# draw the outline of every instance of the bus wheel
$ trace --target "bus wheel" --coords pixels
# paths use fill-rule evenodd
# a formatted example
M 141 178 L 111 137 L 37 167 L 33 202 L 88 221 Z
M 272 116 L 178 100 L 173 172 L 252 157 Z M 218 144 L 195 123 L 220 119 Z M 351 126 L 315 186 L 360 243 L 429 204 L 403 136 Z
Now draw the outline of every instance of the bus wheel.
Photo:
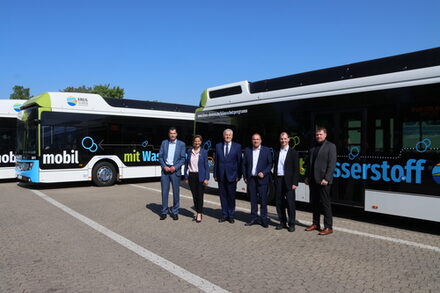
M 100 162 L 94 166 L 92 176 L 93 183 L 98 186 L 108 186 L 113 185 L 116 179 L 116 172 L 115 168 L 111 163 L 107 162 Z

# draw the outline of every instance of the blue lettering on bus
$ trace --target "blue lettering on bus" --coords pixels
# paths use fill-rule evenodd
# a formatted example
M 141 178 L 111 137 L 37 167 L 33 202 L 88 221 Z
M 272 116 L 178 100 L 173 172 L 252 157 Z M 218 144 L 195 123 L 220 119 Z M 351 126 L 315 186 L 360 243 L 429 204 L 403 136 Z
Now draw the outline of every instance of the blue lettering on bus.
M 351 164 L 347 162 L 342 163 L 338 162 L 336 164 L 336 168 L 334 174 L 334 178 L 346 178 L 361 179 L 365 180 L 369 179 L 375 181 L 381 180 L 387 182 L 391 181 L 397 183 L 404 181 L 404 182 L 409 183 L 421 184 L 422 177 L 422 173 L 425 167 L 426 160 L 422 159 L 417 160 L 415 159 L 409 159 L 404 166 L 398 164 L 394 165 L 390 165 L 388 161 L 384 161 L 380 164 L 365 164 L 355 163 Z
M 144 162 L 155 162 L 159 161 L 159 153 L 155 153 L 151 151 L 142 151 L 142 157 Z
M 377 170 L 381 167 L 380 166 L 379 164 L 372 164 L 371 168 L 371 172 L 374 174 L 370 179 L 374 181 L 376 181 L 380 180 L 380 174 L 381 174 L 379 170 Z
M 348 168 L 349 164 L 350 163 L 343 163 L 342 165 L 342 169 L 344 173 L 342 176 L 344 178 L 348 178 L 350 176 L 350 172 Z
M 369 169 L 371 165 L 372 164 L 363 164 L 362 167 L 362 179 L 365 180 L 367 179 L 368 168 Z
M 361 178 L 361 174 L 362 166 L 358 163 L 354 163 L 351 168 L 351 177 L 355 179 L 359 179 Z

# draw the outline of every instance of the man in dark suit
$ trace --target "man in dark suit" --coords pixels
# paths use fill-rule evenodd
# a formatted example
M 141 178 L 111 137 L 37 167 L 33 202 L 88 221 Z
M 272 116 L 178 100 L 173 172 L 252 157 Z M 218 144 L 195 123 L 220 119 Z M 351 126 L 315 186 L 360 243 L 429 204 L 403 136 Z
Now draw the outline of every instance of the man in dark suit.
M 162 141 L 159 154 L 159 162 L 162 169 L 161 175 L 162 207 L 160 220 L 164 220 L 167 216 L 168 210 L 168 198 L 170 185 L 170 181 L 173 189 L 173 205 L 171 213 L 173 220 L 178 220 L 178 216 L 180 203 L 180 197 L 179 193 L 180 187 L 181 167 L 185 162 L 185 143 L 177 139 L 177 131 L 175 127 L 170 127 L 168 133 L 169 139 Z
M 258 194 L 261 199 L 260 215 L 261 217 L 261 225 L 266 228 L 268 227 L 267 208 L 267 196 L 270 173 L 272 166 L 272 155 L 270 149 L 261 145 L 262 141 L 261 136 L 257 133 L 252 136 L 252 147 L 245 148 L 243 162 L 243 176 L 250 196 L 251 204 L 251 220 L 245 225 L 250 226 L 256 224 L 258 217 Z
M 309 151 L 309 155 L 307 160 L 306 175 L 305 183 L 309 185 L 310 189 L 310 196 L 313 212 L 313 224 L 305 229 L 307 231 L 320 230 L 319 236 L 320 235 L 327 235 L 333 233 L 332 224 L 331 198 L 330 197 L 331 185 L 333 181 L 333 174 L 336 167 L 336 146 L 332 143 L 326 140 L 327 134 L 327 130 L 321 127 L 316 129 L 315 136 L 316 143 Z M 324 216 L 324 230 L 321 231 L 320 228 L 320 201 L 322 205 Z
M 236 189 L 237 183 L 242 178 L 242 158 L 241 145 L 232 141 L 233 135 L 233 131 L 230 129 L 226 129 L 223 133 L 224 142 L 216 144 L 215 152 L 214 180 L 218 182 L 219 187 L 222 212 L 222 216 L 219 220 L 219 222 L 229 221 L 230 223 L 234 223 Z
M 276 227 L 277 231 L 287 227 L 289 232 L 295 232 L 296 205 L 295 207 L 296 197 L 295 190 L 298 186 L 299 170 L 299 160 L 297 151 L 292 148 L 289 148 L 289 135 L 285 132 L 280 133 L 280 150 L 275 153 L 274 166 L 274 170 L 276 194 L 276 207 L 280 224 Z M 286 215 L 286 208 L 288 213 L 288 218 Z

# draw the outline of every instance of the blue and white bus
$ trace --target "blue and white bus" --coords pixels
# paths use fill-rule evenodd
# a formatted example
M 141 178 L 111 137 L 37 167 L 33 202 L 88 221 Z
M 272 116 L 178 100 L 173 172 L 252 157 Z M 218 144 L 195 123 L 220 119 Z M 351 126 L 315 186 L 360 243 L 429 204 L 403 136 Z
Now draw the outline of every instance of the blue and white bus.
M 25 101 L 26 100 L 0 100 L 0 180 L 5 179 L 15 179 L 15 164 L 16 160 L 15 156 L 16 140 L 16 135 L 17 115 L 19 111 L 20 113 L 20 108 Z
M 338 160 L 334 175 L 336 179 L 332 187 L 332 201 L 336 204 L 360 207 L 367 211 L 423 219 L 440 222 L 440 48 L 433 49 L 287 76 L 253 82 L 243 81 L 209 88 L 202 93 L 201 106 L 196 113 L 196 133 L 200 133 L 205 139 L 205 148 L 210 150 L 211 159 L 215 161 L 214 145 L 222 140 L 222 131 L 226 128 L 234 129 L 234 139 L 244 146 L 250 145 L 251 135 L 255 132 L 262 134 L 263 144 L 275 149 L 279 147 L 278 139 L 280 132 L 285 131 L 291 136 L 291 146 L 300 152 L 301 174 L 304 175 L 304 159 L 313 140 L 315 127 L 324 126 L 328 131 L 328 139 L 337 145 Z M 300 183 L 297 193 L 297 200 L 309 203 L 309 191 L 305 183 Z M 247 191 L 243 184 L 238 187 L 239 191 Z
M 104 98 L 95 94 L 56 92 L 49 92 L 34 97 L 25 103 L 19 115 L 17 137 L 17 160 L 16 171 L 18 179 L 26 182 L 39 183 L 47 183 L 81 181 L 92 181 L 99 186 L 112 185 L 116 180 L 132 178 L 155 177 L 160 176 L 160 167 L 158 161 L 160 142 L 167 137 L 168 127 L 176 126 L 180 140 L 190 142 L 194 125 L 194 116 L 195 106 L 133 100 Z

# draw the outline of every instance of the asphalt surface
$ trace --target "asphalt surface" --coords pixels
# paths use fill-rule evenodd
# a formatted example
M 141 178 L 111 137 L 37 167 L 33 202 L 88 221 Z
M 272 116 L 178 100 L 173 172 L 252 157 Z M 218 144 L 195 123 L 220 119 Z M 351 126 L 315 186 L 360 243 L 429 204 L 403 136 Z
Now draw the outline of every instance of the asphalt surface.
M 275 230 L 276 220 L 275 206 L 268 207 L 272 224 L 266 229 L 260 226 L 243 226 L 249 219 L 249 202 L 243 199 L 237 200 L 237 215 L 235 224 L 217 222 L 221 214 L 218 195 L 205 194 L 205 213 L 202 223 L 191 221 L 194 214 L 189 190 L 181 186 L 181 211 L 177 222 L 168 217 L 164 222 L 159 220 L 161 202 L 159 182 L 127 182 L 106 188 L 94 187 L 89 184 L 47 185 L 42 187 L 24 186 L 15 182 L 1 182 L 0 187 L 0 292 L 237 292 L 440 292 L 440 232 L 438 223 L 374 215 L 337 208 L 334 224 L 335 232 L 327 236 L 318 236 L 316 231 L 306 232 L 303 228 L 310 223 L 311 215 L 307 210 L 298 211 L 296 232 L 291 233 L 286 230 Z

